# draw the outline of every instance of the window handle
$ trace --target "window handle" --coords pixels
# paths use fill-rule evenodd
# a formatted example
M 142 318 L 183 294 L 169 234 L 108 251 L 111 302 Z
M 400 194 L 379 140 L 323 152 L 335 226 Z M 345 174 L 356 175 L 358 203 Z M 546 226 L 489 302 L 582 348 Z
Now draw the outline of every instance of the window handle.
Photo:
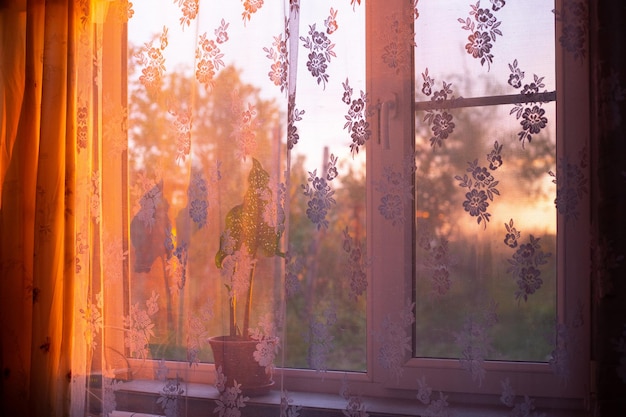
M 392 92 L 392 96 L 387 98 L 388 99 L 378 104 L 379 114 L 379 144 L 382 140 L 383 149 L 390 149 L 389 126 L 391 118 L 395 118 L 397 114 L 397 94 L 393 93 Z

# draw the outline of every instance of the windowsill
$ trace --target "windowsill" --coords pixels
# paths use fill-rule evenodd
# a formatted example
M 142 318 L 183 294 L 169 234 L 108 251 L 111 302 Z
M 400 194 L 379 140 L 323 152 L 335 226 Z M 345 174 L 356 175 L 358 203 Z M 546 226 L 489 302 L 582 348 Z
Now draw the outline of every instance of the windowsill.
M 145 416 L 164 415 L 163 411 L 157 401 L 164 383 L 160 381 L 146 380 L 135 380 L 121 383 L 116 391 L 117 412 L 112 415 L 122 417 L 133 415 L 137 417 L 143 412 Z M 347 404 L 346 400 L 337 395 L 288 391 L 293 404 L 301 407 L 301 416 L 344 416 L 343 411 Z M 219 394 L 215 386 L 198 383 L 184 383 L 185 395 L 182 401 L 182 409 L 180 415 L 195 416 L 211 415 Z M 362 397 L 363 402 L 370 417 L 415 416 L 423 416 L 426 407 L 417 400 L 388 399 L 373 397 Z M 242 411 L 242 415 L 267 416 L 276 416 L 280 405 L 280 391 L 274 389 L 265 395 L 251 397 Z M 505 407 L 496 407 L 469 405 L 455 405 L 451 403 L 448 409 L 451 415 L 458 417 L 499 417 L 510 414 L 511 410 Z M 551 417 L 587 417 L 590 413 L 579 410 L 548 410 L 542 409 L 537 411 Z

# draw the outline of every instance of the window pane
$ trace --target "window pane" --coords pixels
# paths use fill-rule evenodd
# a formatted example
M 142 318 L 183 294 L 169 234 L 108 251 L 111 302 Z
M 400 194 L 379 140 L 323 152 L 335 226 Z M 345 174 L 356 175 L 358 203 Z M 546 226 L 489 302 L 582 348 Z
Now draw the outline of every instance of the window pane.
M 532 361 L 547 362 L 553 349 L 556 318 L 556 188 L 551 174 L 556 168 L 554 33 L 554 5 L 544 1 L 512 2 L 479 2 L 476 8 L 465 1 L 420 3 L 420 15 L 416 23 L 416 39 L 421 40 L 415 48 L 417 109 L 415 117 L 416 134 L 415 225 L 415 286 L 416 294 L 415 357 L 440 358 L 460 358 L 462 364 L 473 372 L 480 372 L 477 364 L 484 360 Z M 549 93 L 540 99 L 530 93 Z M 468 102 L 459 98 L 477 98 Z M 526 28 L 532 20 L 533 30 Z
M 416 177 L 416 356 L 454 358 L 464 354 L 464 349 L 484 349 L 480 354 L 485 359 L 546 361 L 553 347 L 552 332 L 556 318 L 556 211 L 554 205 L 555 187 L 548 172 L 555 167 L 555 146 L 553 130 L 546 129 L 523 148 L 518 141 L 515 123 L 510 123 L 510 106 L 455 109 L 454 120 L 459 133 L 444 147 L 431 150 L 429 129 L 422 122 L 425 112 L 417 112 L 416 150 L 418 155 Z M 549 119 L 554 120 L 554 102 L 543 106 Z
M 270 175 L 272 193 L 276 196 L 287 167 L 288 105 L 287 91 L 269 79 L 273 60 L 287 51 L 283 3 L 268 4 L 245 25 L 232 23 L 242 21 L 239 6 L 215 10 L 201 6 L 196 20 L 183 22 L 180 8 L 172 2 L 155 7 L 153 0 L 133 2 L 137 17 L 129 21 L 128 82 L 129 110 L 129 162 L 128 185 L 131 242 L 128 302 L 136 324 L 143 317 L 148 328 L 130 334 L 149 335 L 148 352 L 130 347 L 129 356 L 186 361 L 212 362 L 213 358 L 206 338 L 228 333 L 229 316 L 228 290 L 215 260 L 228 211 L 243 200 L 252 161 L 242 162 L 235 130 L 242 129 L 242 114 L 253 107 L 250 129 L 256 146 L 254 155 Z M 361 371 L 366 370 L 366 310 L 365 149 L 351 153 L 351 130 L 344 127 L 353 101 L 365 95 L 365 44 L 353 39 L 364 39 L 365 7 L 309 3 L 301 5 L 300 43 L 308 37 L 332 41 L 332 60 L 328 79 L 312 77 L 307 66 L 308 54 L 299 53 L 295 124 L 299 138 L 292 151 L 288 195 L 290 207 L 288 257 L 259 258 L 256 266 L 251 325 L 256 327 L 265 314 L 274 314 L 275 323 L 286 326 L 276 366 L 318 369 Z M 329 187 L 331 203 L 320 218 L 317 190 L 323 182 Z M 211 62 L 204 64 L 208 86 L 200 83 L 201 46 L 211 48 Z M 341 15 L 342 30 L 325 29 L 329 15 Z M 280 320 L 282 296 L 287 297 L 284 323 Z M 151 316 L 146 301 L 156 303 L 158 310 Z
M 555 37 L 554 2 L 545 0 L 499 1 L 482 0 L 477 3 L 465 0 L 433 1 L 419 1 L 419 17 L 415 23 L 415 37 L 417 44 L 415 51 L 416 84 L 418 88 L 417 101 L 425 98 L 420 90 L 423 80 L 421 75 L 427 67 L 429 74 L 440 87 L 442 80 L 451 83 L 456 97 L 477 97 L 496 94 L 511 94 L 511 88 L 506 84 L 510 74 L 509 64 L 517 60 L 525 73 L 527 82 L 532 81 L 533 72 L 541 76 L 548 92 L 555 89 L 554 53 L 555 49 Z M 488 34 L 488 40 L 481 41 L 475 33 Z M 478 13 L 470 6 L 479 3 Z M 498 3 L 504 5 L 495 11 Z
M 263 323 L 273 323 L 282 290 L 283 262 L 279 256 L 266 257 L 263 249 L 257 250 L 257 260 L 245 258 L 243 249 L 231 254 L 237 265 L 233 271 L 253 268 L 252 305 L 248 327 L 243 313 L 247 292 L 247 274 L 224 274 L 228 267 L 218 268 L 216 260 L 225 231 L 237 229 L 226 219 L 233 209 L 258 196 L 275 210 L 263 210 L 263 220 L 241 221 L 240 235 L 247 235 L 246 224 L 269 225 L 277 223 L 281 181 L 285 170 L 283 117 L 287 99 L 267 77 L 271 63 L 262 47 L 272 48 L 272 42 L 284 26 L 283 7 L 264 7 L 263 21 L 256 19 L 247 25 L 229 23 L 242 21 L 238 8 L 217 9 L 212 4 L 200 9 L 197 16 L 174 2 L 143 1 L 132 2 L 137 18 L 129 19 L 128 36 L 129 163 L 130 267 L 129 285 L 130 335 L 141 339 L 127 342 L 129 356 L 195 362 L 211 362 L 213 357 L 207 338 L 230 334 L 229 294 L 237 294 L 236 330 L 238 334 L 262 328 Z M 250 176 L 256 166 L 254 158 L 268 176 L 267 189 L 251 185 Z M 276 32 L 252 39 L 244 31 L 267 27 Z M 145 341 L 148 350 L 138 349 Z M 147 305 L 148 300 L 154 305 L 152 311 Z M 244 243 L 250 249 L 251 238 Z

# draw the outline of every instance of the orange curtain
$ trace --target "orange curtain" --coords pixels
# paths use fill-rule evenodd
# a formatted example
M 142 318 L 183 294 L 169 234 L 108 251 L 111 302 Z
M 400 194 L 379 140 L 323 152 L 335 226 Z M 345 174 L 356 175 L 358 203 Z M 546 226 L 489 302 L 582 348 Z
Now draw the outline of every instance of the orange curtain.
M 5 415 L 62 415 L 68 413 L 73 328 L 74 236 L 74 148 L 75 80 L 73 75 L 76 41 L 72 1 L 28 2 L 15 2 L 0 10 L 2 37 L 2 149 L 1 182 L 2 186 L 0 266 L 0 308 L 2 380 L 2 408 Z

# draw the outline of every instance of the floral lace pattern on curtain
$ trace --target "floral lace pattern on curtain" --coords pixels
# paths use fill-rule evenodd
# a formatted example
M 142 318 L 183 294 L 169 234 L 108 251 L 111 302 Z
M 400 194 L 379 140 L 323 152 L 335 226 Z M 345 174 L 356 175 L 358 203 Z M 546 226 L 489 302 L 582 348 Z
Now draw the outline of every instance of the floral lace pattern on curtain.
M 486 361 L 511 360 L 549 362 L 556 374 L 565 377 L 575 353 L 572 341 L 582 324 L 557 323 L 556 231 L 557 211 L 568 222 L 575 218 L 565 212 L 577 212 L 586 192 L 586 178 L 567 168 L 556 156 L 554 63 L 549 61 L 550 50 L 540 52 L 528 48 L 529 44 L 550 45 L 554 37 L 552 20 L 564 18 L 562 12 L 538 3 L 520 5 L 502 1 L 479 1 L 470 5 L 468 17 L 458 18 L 462 31 L 452 30 L 450 12 L 422 1 L 416 27 L 416 66 L 428 64 L 424 71 L 416 72 L 416 206 L 417 264 L 416 341 L 417 356 L 433 358 L 459 358 L 461 366 L 478 386 L 490 377 Z M 510 380 L 503 380 L 502 404 L 512 408 L 513 415 L 532 415 L 534 407 L 531 400 L 515 405 Z M 519 19 L 525 12 L 537 19 L 536 30 L 526 32 L 525 38 L 519 37 Z M 426 382 L 422 380 L 420 391 L 429 407 L 443 406 L 431 404 Z M 467 32 L 463 58 L 456 51 L 463 39 L 463 30 Z M 521 338 L 533 341 L 526 351 L 519 342 Z M 431 64 L 431 58 L 444 57 L 446 62 Z M 555 169 L 559 172 L 559 180 L 550 185 Z M 534 68 L 532 78 L 527 73 L 529 67 Z M 547 33 L 539 24 L 545 20 Z M 548 71 L 549 77 L 535 75 Z M 568 4 L 568 20 L 573 11 Z M 436 82 L 443 79 L 438 90 Z
M 364 6 L 360 0 L 286 4 L 250 0 L 229 4 L 183 0 L 162 3 L 112 1 L 107 12 L 129 26 L 127 104 L 118 104 L 103 91 L 101 126 L 88 132 L 95 116 L 90 96 L 79 99 L 77 148 L 88 177 L 80 190 L 85 213 L 77 234 L 76 273 L 91 277 L 79 310 L 89 372 L 98 373 L 101 410 L 107 416 L 117 408 L 115 392 L 132 379 L 151 378 L 163 384 L 155 405 L 167 416 L 179 416 L 189 390 L 188 379 L 204 363 L 217 363 L 211 381 L 217 393 L 212 412 L 220 416 L 243 415 L 252 393 L 219 364 L 208 338 L 218 335 L 253 340 L 253 359 L 265 375 L 272 375 L 276 366 L 324 371 L 366 372 L 368 273 L 377 256 L 367 252 L 365 150 L 376 136 L 372 120 L 381 112 L 366 91 L 364 68 Z M 407 357 L 454 358 L 478 388 L 489 380 L 488 361 L 534 361 L 547 363 L 566 380 L 581 321 L 556 322 L 556 215 L 578 222 L 578 207 L 587 192 L 586 149 L 579 149 L 580 161 L 556 157 L 554 70 L 526 48 L 519 58 L 507 42 L 516 29 L 510 8 L 535 9 L 501 0 L 462 2 L 443 23 L 455 26 L 444 38 L 462 53 L 422 51 L 432 40 L 426 33 L 439 16 L 432 2 L 413 0 L 409 17 L 393 11 L 382 17 L 390 29 L 377 35 L 382 46 L 379 59 L 394 76 L 415 64 L 415 149 L 401 166 L 384 166 L 372 182 L 376 200 L 371 210 L 391 228 L 415 227 L 416 295 L 385 315 L 382 327 L 373 329 L 376 360 L 390 385 L 400 382 Z M 541 6 L 544 21 L 564 21 L 562 44 L 567 53 L 584 57 L 586 41 L 580 37 L 583 9 L 568 5 L 563 11 Z M 425 377 L 410 387 L 428 416 L 451 416 L 448 393 L 433 391 Z M 516 416 L 540 415 L 532 401 L 507 377 L 500 381 L 502 409 Z M 345 383 L 341 391 L 346 416 L 368 415 L 366 403 Z M 298 416 L 302 410 L 280 380 L 269 384 L 281 392 L 281 415 Z M 449 70 L 446 57 L 470 68 L 469 75 Z M 100 50 L 96 52 L 97 77 L 107 77 Z M 83 83 L 92 76 L 84 56 Z M 521 339 L 532 339 L 537 344 L 526 351 Z M 126 196 L 113 202 L 107 200 L 121 189 Z M 415 220 L 403 207 L 415 203 Z M 415 63 L 402 46 L 415 48 Z M 106 178 L 113 169 L 118 171 L 115 183 Z M 359 20 L 363 34 L 350 26 Z M 488 100 L 500 96 L 509 98 L 497 103 Z M 551 27 L 544 38 L 555 37 Z
M 363 51 L 351 53 L 347 41 L 350 20 L 363 19 L 364 7 L 358 1 L 338 6 L 288 4 L 285 11 L 282 4 L 247 1 L 229 8 L 192 1 L 164 2 L 160 18 L 152 2 L 111 2 L 107 15 L 129 25 L 128 76 L 128 107 L 119 112 L 105 93 L 103 119 L 113 121 L 100 146 L 85 134 L 78 139 L 85 158 L 102 146 L 115 158 L 128 157 L 128 173 L 115 178 L 128 188 L 128 237 L 110 232 L 120 214 L 106 200 L 121 186 L 103 181 L 111 167 L 94 168 L 89 196 L 91 217 L 106 235 L 106 241 L 122 245 L 123 251 L 107 249 L 108 257 L 98 257 L 106 274 L 94 274 L 86 305 L 80 309 L 94 372 L 101 368 L 103 410 L 106 414 L 116 409 L 115 392 L 123 386 L 121 380 L 150 376 L 164 383 L 156 405 L 167 415 L 178 415 L 188 388 L 185 382 L 200 364 L 215 360 L 207 339 L 220 334 L 251 338 L 256 344 L 252 357 L 270 375 L 280 356 L 280 364 L 315 369 L 364 369 L 365 310 L 368 258 L 365 252 L 364 179 L 357 154 L 371 136 L 363 77 L 354 81 L 349 66 L 363 59 Z M 246 387 L 219 367 L 214 382 L 219 394 L 214 411 L 219 415 L 238 414 L 249 399 Z M 306 96 L 311 89 L 332 99 L 336 114 L 349 112 L 336 123 L 344 140 L 331 140 L 332 130 L 316 130 L 317 119 L 330 111 Z M 77 257 L 77 269 L 85 268 L 98 249 L 93 243 L 100 237 L 87 229 L 79 234 L 85 242 Z M 128 133 L 128 148 L 113 146 L 108 142 L 122 126 Z M 79 114 L 80 126 L 89 127 L 91 116 L 87 101 Z M 338 213 L 338 206 L 352 203 L 358 213 Z M 318 266 L 317 257 L 334 251 L 337 256 Z M 168 361 L 189 362 L 189 370 L 172 368 Z M 297 410 L 284 390 L 285 409 Z M 119 360 L 131 365 L 130 371 L 120 371 Z M 349 358 L 335 347 L 348 345 Z M 343 47 L 337 48 L 334 39 L 342 34 Z M 320 135 L 330 135 L 317 145 Z M 336 290 L 346 288 L 345 296 Z

